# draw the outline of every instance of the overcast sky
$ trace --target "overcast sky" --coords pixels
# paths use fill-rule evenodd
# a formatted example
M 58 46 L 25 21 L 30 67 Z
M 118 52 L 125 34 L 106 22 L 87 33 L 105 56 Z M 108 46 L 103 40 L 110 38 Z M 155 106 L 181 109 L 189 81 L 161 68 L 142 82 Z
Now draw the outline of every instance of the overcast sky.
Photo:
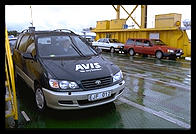
M 96 21 L 116 19 L 116 13 L 112 5 L 53 5 L 32 5 L 33 24 L 36 28 L 36 30 L 52 30 L 61 28 L 65 28 L 73 30 L 75 32 L 81 32 L 83 28 L 96 27 Z M 30 24 L 31 20 L 31 14 L 30 5 L 5 5 L 5 19 L 8 30 L 14 30 L 21 31 L 27 28 L 32 25 Z M 155 15 L 160 14 L 174 13 L 178 13 L 182 14 L 182 21 L 186 19 L 191 20 L 191 5 L 148 5 L 147 12 L 147 28 L 153 28 L 155 21 Z M 132 15 L 136 20 L 140 25 L 141 13 L 141 7 L 140 5 Z M 125 9 L 130 13 L 135 6 L 136 5 L 125 5 Z M 121 8 L 120 18 L 127 18 L 126 12 Z M 127 24 L 130 25 L 134 24 L 132 20 L 128 19 Z M 139 28 L 136 26 L 135 24 L 135 28 Z

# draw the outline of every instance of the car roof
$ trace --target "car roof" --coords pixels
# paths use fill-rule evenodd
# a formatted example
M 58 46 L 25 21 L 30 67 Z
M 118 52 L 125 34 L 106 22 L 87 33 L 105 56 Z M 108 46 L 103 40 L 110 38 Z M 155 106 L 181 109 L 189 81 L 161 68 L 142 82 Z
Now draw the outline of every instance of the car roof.
M 141 38 L 129 38 L 127 39 L 138 40 L 149 40 L 151 39 Z
M 45 34 L 60 35 L 78 35 L 73 32 L 73 31 L 65 29 L 50 30 L 43 30 L 31 32 L 27 29 L 24 30 L 20 33 L 23 34 L 31 34 L 40 35 Z

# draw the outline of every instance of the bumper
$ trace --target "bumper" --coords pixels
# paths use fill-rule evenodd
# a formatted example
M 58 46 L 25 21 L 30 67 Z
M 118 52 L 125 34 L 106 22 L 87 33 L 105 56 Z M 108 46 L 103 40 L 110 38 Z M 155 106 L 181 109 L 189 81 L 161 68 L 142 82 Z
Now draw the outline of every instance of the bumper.
M 121 95 L 123 90 L 124 90 L 125 85 L 125 81 L 124 80 L 118 84 L 111 86 L 112 87 L 103 88 L 95 90 L 84 91 L 76 92 L 71 92 L 71 94 L 67 92 L 56 92 L 43 88 L 42 88 L 45 98 L 47 106 L 54 109 L 79 109 L 91 107 L 100 105 L 108 103 L 113 101 L 118 98 L 117 97 Z M 89 95 L 98 93 L 102 92 L 106 92 L 107 91 L 111 91 L 111 96 L 110 96 L 106 98 L 94 101 L 88 101 L 88 99 Z
M 179 57 L 185 53 L 164 53 L 164 57 Z

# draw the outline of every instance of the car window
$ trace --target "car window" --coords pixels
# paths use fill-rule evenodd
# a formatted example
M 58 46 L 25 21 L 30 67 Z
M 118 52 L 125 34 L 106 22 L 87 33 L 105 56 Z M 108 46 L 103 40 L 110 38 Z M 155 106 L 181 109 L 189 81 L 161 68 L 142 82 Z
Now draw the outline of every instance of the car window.
M 112 43 L 121 43 L 116 39 L 109 39 L 109 42 Z
M 149 46 L 150 45 L 150 41 L 148 40 L 144 40 L 143 44 L 144 42 L 144 46 Z
M 28 45 L 26 52 L 29 53 L 33 54 L 31 55 L 34 56 L 36 55 L 35 43 L 33 42 L 31 42 L 30 45 Z
M 132 39 L 128 39 L 126 44 L 133 44 L 134 42 Z
M 74 44 L 77 48 L 84 56 L 89 56 L 97 54 L 96 53 L 96 51 L 90 46 L 85 43 L 84 40 L 83 40 L 77 36 L 71 36 L 71 38 Z
M 71 36 L 73 37 L 62 35 L 60 36 L 47 36 L 39 37 L 37 38 L 38 54 L 42 57 L 77 57 L 81 56 L 81 54 L 85 56 L 90 55 L 95 55 L 96 52 L 89 46 L 78 37 L 80 36 Z
M 136 45 L 143 45 L 142 41 L 140 40 L 136 40 Z
M 103 42 L 103 39 L 99 39 L 98 42 Z
M 26 36 L 23 36 L 18 47 L 19 47 L 18 50 L 22 52 L 25 52 L 26 50 L 26 46 L 28 42 L 29 35 L 24 35 Z
M 103 42 L 105 43 L 109 43 L 108 39 L 104 39 Z
M 17 39 L 16 43 L 15 48 L 18 49 L 18 47 L 22 37 L 23 37 L 23 34 L 20 34 Z
M 38 54 L 42 57 L 51 57 L 68 56 L 80 56 L 73 47 L 72 44 L 71 39 L 67 36 L 45 36 L 41 37 L 38 37 L 37 40 Z
M 160 40 L 151 40 L 152 44 L 157 45 L 165 45 L 165 43 L 164 43 Z

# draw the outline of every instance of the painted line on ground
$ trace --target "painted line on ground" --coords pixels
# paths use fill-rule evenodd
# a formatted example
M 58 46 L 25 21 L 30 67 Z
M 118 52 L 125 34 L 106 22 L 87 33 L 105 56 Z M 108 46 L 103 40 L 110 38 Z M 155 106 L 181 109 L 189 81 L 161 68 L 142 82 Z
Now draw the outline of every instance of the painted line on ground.
M 181 127 L 190 129 L 190 125 L 182 121 L 181 121 L 169 116 L 163 112 L 161 111 L 156 111 L 152 109 L 148 108 L 133 102 L 122 97 L 118 98 L 119 101 L 120 99 L 120 101 L 132 106 L 144 111 L 150 113 L 166 120 L 173 123 L 179 125 L 177 126 L 181 126 Z
M 24 111 L 21 111 L 21 112 L 23 116 L 27 122 L 31 120 L 30 119 Z

